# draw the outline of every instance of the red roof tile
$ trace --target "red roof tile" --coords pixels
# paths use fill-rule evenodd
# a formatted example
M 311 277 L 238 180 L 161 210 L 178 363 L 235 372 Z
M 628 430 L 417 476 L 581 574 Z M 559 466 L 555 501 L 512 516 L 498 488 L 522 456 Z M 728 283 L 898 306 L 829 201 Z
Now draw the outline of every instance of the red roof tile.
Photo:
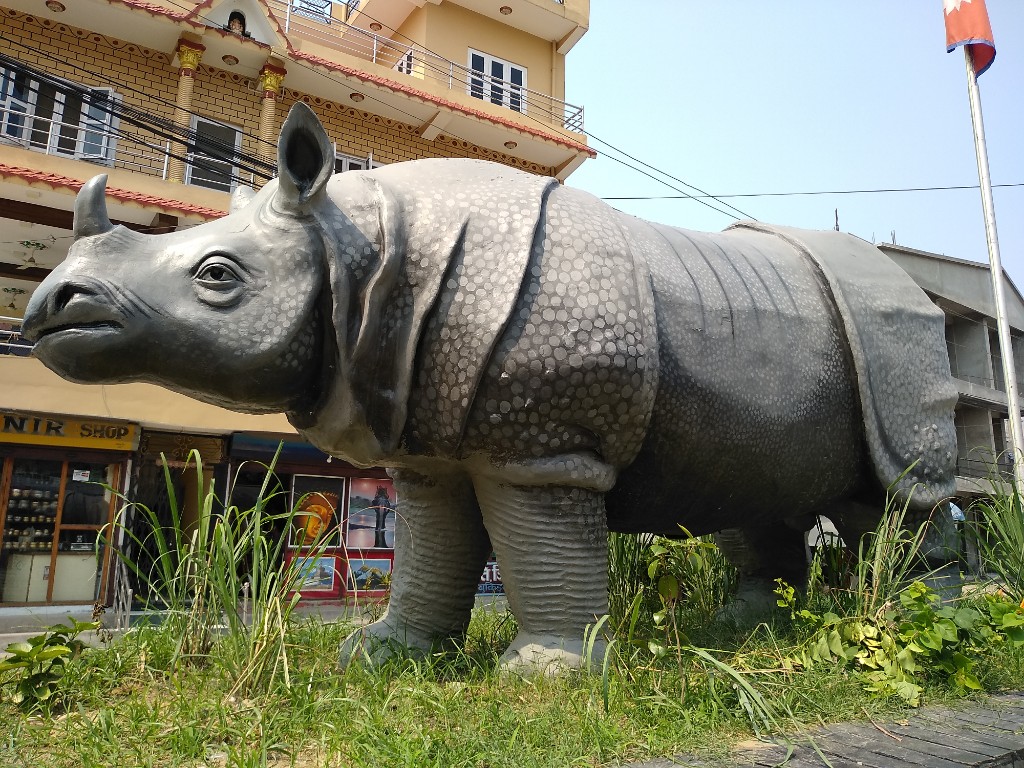
M 195 205 L 172 199 L 158 197 L 109 186 L 106 191 L 107 196 L 122 202 L 134 202 L 147 206 L 153 206 L 170 213 L 183 213 L 197 215 L 207 219 L 219 218 L 225 215 L 225 211 Z M 65 189 L 76 193 L 85 183 L 73 178 L 0 163 L 0 177 L 9 178 L 17 178 L 30 182 L 42 182 L 54 189 Z

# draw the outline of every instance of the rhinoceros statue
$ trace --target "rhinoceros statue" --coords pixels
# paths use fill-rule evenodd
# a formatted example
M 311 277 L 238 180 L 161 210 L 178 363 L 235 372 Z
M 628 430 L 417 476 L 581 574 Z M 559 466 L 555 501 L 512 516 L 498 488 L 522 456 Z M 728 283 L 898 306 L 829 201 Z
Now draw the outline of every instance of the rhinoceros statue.
M 942 314 L 900 268 L 870 244 L 849 235 L 741 223 L 713 235 L 654 224 L 618 212 L 587 193 L 491 162 L 433 158 L 333 176 L 333 145 L 312 111 L 300 102 L 291 111 L 280 134 L 277 181 L 235 195 L 229 216 L 183 231 L 147 236 L 111 224 L 104 209 L 105 176 L 86 183 L 76 201 L 73 248 L 32 296 L 23 325 L 40 361 L 77 383 L 146 381 L 240 412 L 284 412 L 300 434 L 319 448 L 356 465 L 388 467 L 401 500 L 390 603 L 386 615 L 349 638 L 341 652 L 379 661 L 400 645 L 422 650 L 464 634 L 485 558 L 494 549 L 520 632 L 503 659 L 509 667 L 581 664 L 585 627 L 607 611 L 607 531 L 704 534 L 730 528 L 751 573 L 804 563 L 799 524 L 823 512 L 848 536 L 877 516 L 890 485 L 916 508 L 929 508 L 953 490 L 955 396 L 944 341 Z

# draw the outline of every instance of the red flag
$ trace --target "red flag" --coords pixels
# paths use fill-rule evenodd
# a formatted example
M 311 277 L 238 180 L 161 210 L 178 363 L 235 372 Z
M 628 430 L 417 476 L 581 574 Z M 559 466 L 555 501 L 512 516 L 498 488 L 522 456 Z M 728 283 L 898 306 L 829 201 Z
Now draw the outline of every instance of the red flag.
M 976 76 L 983 74 L 993 63 L 996 53 L 991 26 L 984 0 L 943 0 L 946 34 L 947 52 L 951 52 L 961 45 L 967 45 L 971 53 Z

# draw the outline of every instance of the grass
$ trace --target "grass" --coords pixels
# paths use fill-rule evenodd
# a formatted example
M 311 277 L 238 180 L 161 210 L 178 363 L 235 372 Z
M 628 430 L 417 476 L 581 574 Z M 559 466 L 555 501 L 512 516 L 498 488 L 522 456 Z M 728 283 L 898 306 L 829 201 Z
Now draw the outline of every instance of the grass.
M 793 654 L 807 642 L 806 626 L 789 604 L 765 623 L 743 627 L 714 616 L 735 575 L 707 540 L 612 540 L 610 565 L 620 584 L 609 626 L 617 632 L 611 651 L 593 671 L 531 679 L 502 675 L 496 661 L 516 632 L 515 618 L 494 609 L 476 611 L 463 649 L 418 660 L 396 660 L 374 671 L 355 666 L 337 671 L 337 645 L 355 626 L 296 617 L 289 594 L 297 576 L 277 564 L 262 500 L 251 510 L 217 512 L 207 494 L 196 499 L 208 526 L 160 547 L 153 590 L 171 608 L 168 622 L 141 627 L 67 662 L 61 682 L 60 706 L 32 716 L 8 699 L 0 700 L 0 766 L 130 766 L 344 768 L 348 766 L 433 766 L 479 768 L 612 765 L 686 753 L 720 754 L 748 738 L 791 735 L 824 722 L 883 717 L 907 710 L 896 696 L 871 695 L 854 667 L 837 663 L 792 664 Z M 901 526 L 902 510 L 895 508 L 863 550 L 860 567 L 849 578 L 853 593 L 838 601 L 834 590 L 811 598 L 837 610 L 884 615 L 898 595 L 914 540 Z M 975 663 L 981 683 L 989 690 L 1024 687 L 1024 644 L 990 642 L 977 648 Z M 945 676 L 923 674 L 920 681 L 924 703 L 944 702 L 966 695 Z M 235 621 L 237 575 L 253 566 L 254 622 Z M 226 625 L 227 632 L 210 632 L 211 621 Z
M 464 651 L 419 661 L 397 661 L 381 669 L 336 671 L 337 645 L 352 627 L 318 620 L 293 621 L 285 635 L 292 668 L 288 686 L 281 678 L 242 697 L 225 665 L 171 665 L 176 639 L 166 626 L 142 627 L 69 663 L 66 681 L 68 709 L 49 718 L 27 717 L 9 702 L 0 703 L 0 765 L 9 766 L 357 766 L 597 766 L 692 752 L 716 753 L 765 729 L 792 732 L 819 722 L 883 716 L 902 711 L 898 701 L 868 696 L 858 678 L 841 669 L 823 664 L 803 672 L 783 671 L 779 659 L 801 639 L 785 614 L 745 632 L 712 625 L 701 639 L 721 649 L 712 653 L 687 650 L 681 672 L 674 659 L 658 659 L 636 647 L 612 659 L 607 676 L 587 673 L 529 680 L 499 674 L 497 657 L 515 632 L 514 620 L 493 610 L 477 610 Z M 993 646 L 981 668 L 990 687 L 1019 686 L 1024 682 L 1024 652 Z M 737 678 L 769 701 L 775 724 L 751 715 Z M 955 696 L 947 686 L 933 684 L 925 690 L 929 702 L 945 701 Z M 215 638 L 209 654 L 232 651 Z

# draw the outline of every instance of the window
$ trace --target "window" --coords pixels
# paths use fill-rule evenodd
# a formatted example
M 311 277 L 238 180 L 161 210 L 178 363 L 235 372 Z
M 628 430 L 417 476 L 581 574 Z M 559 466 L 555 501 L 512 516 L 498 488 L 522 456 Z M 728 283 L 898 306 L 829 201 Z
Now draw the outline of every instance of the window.
M 194 117 L 192 126 L 196 142 L 189 147 L 190 159 L 186 183 L 221 191 L 231 191 L 235 185 L 234 172 L 234 159 L 239 149 L 241 133 L 239 129 L 228 125 L 201 118 Z
M 374 162 L 371 157 L 359 157 L 337 153 L 335 161 L 335 172 L 338 173 L 348 171 L 365 170 L 369 168 L 375 168 L 380 166 L 380 163 Z
M 521 112 L 525 112 L 527 73 L 526 68 L 471 49 L 469 57 L 470 76 L 468 89 L 471 96 Z
M 116 121 L 114 115 L 117 97 L 111 89 L 86 87 L 57 79 L 40 80 L 23 71 L 0 66 L 0 140 L 45 152 L 110 165 L 114 154 Z
M 332 4 L 331 0 L 291 0 L 290 9 L 292 13 L 306 17 L 325 24 L 331 24 L 331 8 Z
M 399 58 L 393 69 L 402 74 L 413 74 L 414 52 L 411 48 L 399 57 Z

